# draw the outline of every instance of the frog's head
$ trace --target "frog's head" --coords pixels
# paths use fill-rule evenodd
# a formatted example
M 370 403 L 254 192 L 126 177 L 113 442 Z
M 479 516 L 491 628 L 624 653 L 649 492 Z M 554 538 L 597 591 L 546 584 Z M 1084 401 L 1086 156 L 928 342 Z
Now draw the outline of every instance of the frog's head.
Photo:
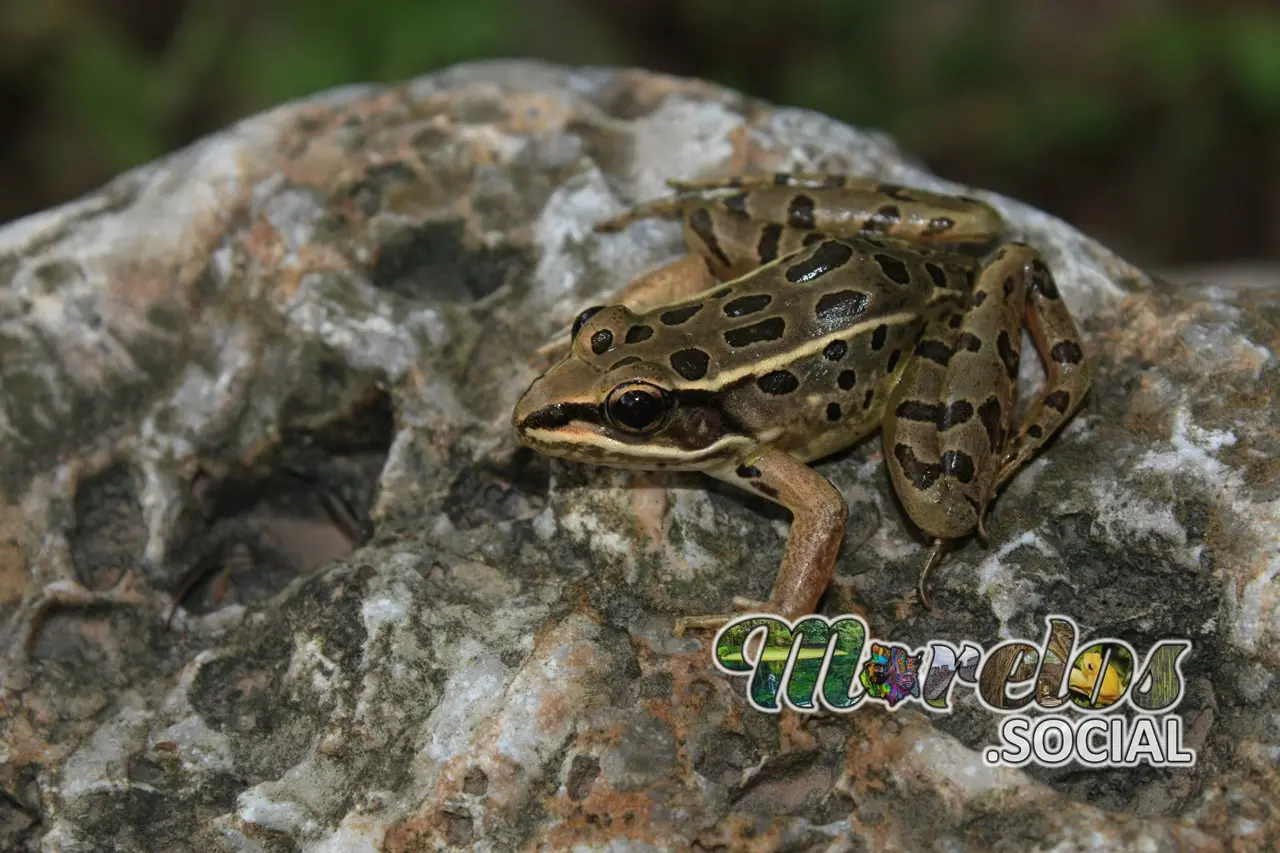
M 706 389 L 695 389 L 655 357 L 661 346 L 645 346 L 650 340 L 626 342 L 627 329 L 633 328 L 638 317 L 622 305 L 584 310 L 573 326 L 571 353 L 531 385 L 514 408 L 513 425 L 522 443 L 548 455 L 623 468 L 700 470 L 741 452 L 752 443 L 738 423 L 721 405 L 722 396 Z

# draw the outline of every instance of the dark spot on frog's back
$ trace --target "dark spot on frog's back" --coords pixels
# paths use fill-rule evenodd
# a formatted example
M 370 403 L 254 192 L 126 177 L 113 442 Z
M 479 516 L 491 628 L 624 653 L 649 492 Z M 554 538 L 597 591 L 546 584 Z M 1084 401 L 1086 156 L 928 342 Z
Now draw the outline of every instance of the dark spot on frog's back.
M 815 205 L 812 198 L 804 194 L 797 194 L 789 203 L 787 211 L 788 225 L 793 228 L 800 229 L 811 229 L 815 228 L 814 209 Z
M 910 482 L 917 489 L 922 491 L 930 488 L 942 473 L 942 465 L 935 463 L 927 463 L 917 459 L 913 451 L 908 445 L 900 443 L 894 446 L 893 455 Z
M 1002 408 L 997 398 L 991 397 L 978 407 L 978 416 L 986 431 L 989 441 L 990 450 L 994 452 L 1000 449 L 1003 443 Z
M 926 262 L 925 268 L 931 279 L 936 287 L 943 288 L 947 287 L 947 278 L 944 270 L 939 266 L 932 262 Z
M 878 253 L 874 255 L 874 259 L 888 278 L 895 283 L 903 285 L 909 284 L 911 280 L 911 275 L 905 264 L 899 259 L 884 253 Z
M 884 347 L 887 337 L 888 328 L 886 324 L 880 324 L 873 332 L 871 346 L 873 350 L 878 351 Z
M 1006 372 L 1010 380 L 1016 381 L 1018 372 L 1019 356 L 1013 349 L 1010 337 L 1007 331 L 1002 330 L 999 334 L 997 341 L 997 350 L 1000 358 L 1006 368 Z
M 1045 264 L 1039 260 L 1034 260 L 1031 265 L 1032 269 L 1032 275 L 1030 283 L 1031 290 L 1051 300 L 1060 300 L 1060 295 L 1051 273 Z
M 1083 353 L 1081 348 L 1075 341 L 1067 340 L 1054 345 L 1051 351 L 1051 358 L 1056 362 L 1062 364 L 1079 364 L 1083 359 Z
M 790 282 L 798 284 L 812 281 L 835 269 L 842 267 L 852 258 L 854 253 L 852 247 L 840 241 L 828 240 L 820 244 L 808 257 L 797 262 L 788 267 L 784 277 Z
M 1070 405 L 1070 393 L 1064 390 L 1058 390 L 1047 395 L 1044 402 L 1045 406 L 1054 410 L 1060 413 L 1065 413 Z
M 531 267 L 530 258 L 522 251 L 506 246 L 468 248 L 462 223 L 449 222 L 406 228 L 393 233 L 380 245 L 372 274 L 373 286 L 412 300 L 424 297 L 456 302 L 472 302 L 487 297 L 509 282 L 522 280 L 523 272 Z
M 602 329 L 593 334 L 591 340 L 591 347 L 593 352 L 598 355 L 605 353 L 610 349 L 613 343 L 613 335 L 611 331 L 607 329 Z
M 735 318 L 761 311 L 771 303 L 772 297 L 768 294 L 762 293 L 739 297 L 724 304 L 723 311 L 726 316 Z
M 942 455 L 941 466 L 944 472 L 962 483 L 967 484 L 973 480 L 975 473 L 975 464 L 971 457 L 959 451 L 949 450 Z
M 749 216 L 747 205 L 747 200 L 748 196 L 746 192 L 741 192 L 727 197 L 722 200 L 723 206 L 732 214 L 740 218 L 745 218 Z
M 671 355 L 669 360 L 673 369 L 686 380 L 695 381 L 704 377 L 708 371 L 710 358 L 707 352 L 694 348 L 688 348 L 676 352 Z
M 843 290 L 824 294 L 819 298 L 815 306 L 815 315 L 817 319 L 825 321 L 834 320 L 847 320 L 856 317 L 865 311 L 869 300 L 868 295 L 859 291 L 847 290 Z
M 689 213 L 687 221 L 690 228 L 703 243 L 708 251 L 725 267 L 731 266 L 730 260 L 724 252 L 719 243 L 714 227 L 710 212 L 704 207 L 699 206 Z
M 636 325 L 629 328 L 625 337 L 626 344 L 636 344 L 647 340 L 653 336 L 654 332 L 653 328 L 647 325 Z
M 774 395 L 784 395 L 792 393 L 799 388 L 800 383 L 795 375 L 785 370 L 777 370 L 765 374 L 757 380 L 758 387 L 767 394 Z
M 762 228 L 757 247 L 758 261 L 763 265 L 776 259 L 778 255 L 779 243 L 782 232 L 782 226 L 772 222 Z
M 939 365 L 944 367 L 948 365 L 953 354 L 952 350 L 943 342 L 931 339 L 921 340 L 915 350 L 915 354 L 934 362 Z
M 660 315 L 660 320 L 664 325 L 671 326 L 681 325 L 686 322 L 698 313 L 703 307 L 701 303 L 695 304 L 669 310 Z
M 772 317 L 752 324 L 728 330 L 723 333 L 723 337 L 727 345 L 735 348 L 739 348 L 759 343 L 778 340 L 785 334 L 786 326 L 784 318 L 780 317 Z

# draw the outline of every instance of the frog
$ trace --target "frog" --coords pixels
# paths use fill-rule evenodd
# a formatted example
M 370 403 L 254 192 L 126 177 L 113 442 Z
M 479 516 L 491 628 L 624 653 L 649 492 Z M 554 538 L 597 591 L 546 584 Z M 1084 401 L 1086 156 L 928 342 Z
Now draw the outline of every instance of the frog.
M 812 465 L 880 432 L 889 478 L 906 515 L 931 545 L 912 596 L 932 610 L 928 575 L 950 549 L 974 534 L 987 541 L 986 518 L 999 490 L 1078 412 L 1091 385 L 1091 369 L 1076 325 L 1041 251 L 1009 236 L 1008 224 L 992 205 L 979 199 L 842 174 L 780 172 L 667 182 L 673 193 L 638 205 L 594 226 L 601 234 L 616 234 L 649 217 L 680 221 L 688 253 L 631 281 L 610 304 L 585 308 L 550 351 L 557 357 L 520 397 L 511 416 L 518 442 L 548 456 L 643 471 L 699 471 L 787 508 L 793 517 L 778 572 L 767 600 L 733 597 L 734 612 L 684 616 L 674 632 L 721 627 L 747 611 L 794 620 L 813 613 L 833 577 L 849 511 L 838 489 Z M 1045 382 L 1036 398 L 1014 422 L 1024 327 L 1044 364 Z

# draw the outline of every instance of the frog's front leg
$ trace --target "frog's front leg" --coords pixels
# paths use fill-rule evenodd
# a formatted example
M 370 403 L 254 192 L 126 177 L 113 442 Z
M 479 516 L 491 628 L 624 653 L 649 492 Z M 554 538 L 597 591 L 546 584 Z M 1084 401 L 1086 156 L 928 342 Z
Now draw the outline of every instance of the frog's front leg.
M 985 514 L 998 488 L 1037 451 L 1079 406 L 1091 381 L 1075 327 L 1038 252 L 1023 243 L 1009 243 L 998 250 L 980 273 L 967 311 L 937 318 L 926 330 L 889 402 L 883 430 L 886 460 L 896 489 L 911 519 L 935 541 L 925 572 L 940 558 L 945 543 L 976 531 L 985 536 Z M 1011 426 L 1016 390 L 1024 313 L 1048 372 L 1046 386 L 1011 440 Z
M 793 521 L 779 571 L 768 600 L 761 602 L 735 597 L 734 604 L 738 609 L 774 614 L 790 620 L 812 613 L 831 579 L 848 512 L 847 502 L 830 482 L 816 471 L 784 451 L 771 449 L 761 455 L 737 464 L 709 471 L 712 476 L 761 495 L 791 510 Z M 730 614 L 687 617 L 679 620 L 676 629 L 678 635 L 691 628 L 717 629 L 736 617 Z

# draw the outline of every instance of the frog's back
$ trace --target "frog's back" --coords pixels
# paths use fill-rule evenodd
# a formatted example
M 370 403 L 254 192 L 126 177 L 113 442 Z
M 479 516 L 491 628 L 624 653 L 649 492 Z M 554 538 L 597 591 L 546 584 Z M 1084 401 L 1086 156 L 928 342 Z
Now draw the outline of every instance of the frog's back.
M 896 326 L 925 313 L 940 291 L 952 294 L 968 289 L 974 265 L 968 258 L 877 241 L 824 239 L 796 254 L 694 297 L 641 314 L 630 328 L 617 330 L 618 346 L 611 355 L 670 364 L 685 389 L 716 390 L 750 374 L 762 374 L 828 348 L 835 340 L 873 335 L 880 325 Z
M 667 365 L 676 373 L 679 390 L 713 393 L 757 439 L 791 446 L 804 459 L 828 452 L 877 427 L 886 394 L 885 382 L 899 370 L 935 305 L 955 306 L 956 296 L 967 291 L 976 264 L 967 257 L 885 241 L 821 239 L 797 253 L 695 297 L 643 313 L 629 328 L 616 330 L 620 345 L 609 356 Z M 812 453 L 805 450 L 819 434 L 826 439 Z

